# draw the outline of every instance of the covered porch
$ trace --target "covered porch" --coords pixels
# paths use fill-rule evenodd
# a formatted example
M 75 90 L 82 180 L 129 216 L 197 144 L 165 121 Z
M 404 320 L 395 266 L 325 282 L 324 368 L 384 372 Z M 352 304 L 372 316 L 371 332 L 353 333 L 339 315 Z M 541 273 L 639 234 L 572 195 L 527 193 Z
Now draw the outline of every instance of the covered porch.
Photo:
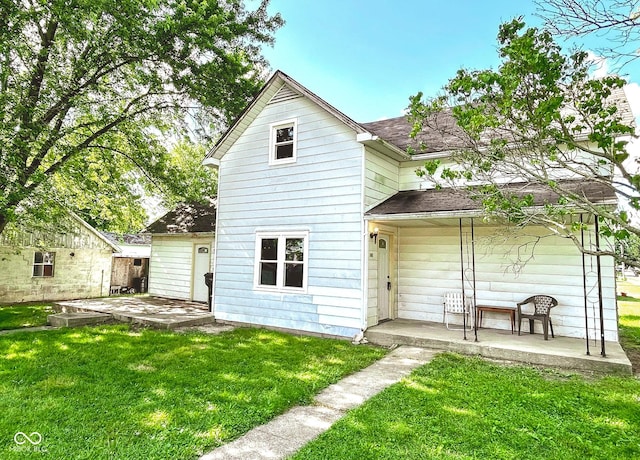
M 365 217 L 369 232 L 367 266 L 367 333 L 375 334 L 402 326 L 402 337 L 413 331 L 422 339 L 444 340 L 450 344 L 463 339 L 462 333 L 449 331 L 444 327 L 443 301 L 446 293 L 459 292 L 474 306 L 497 307 L 501 309 L 515 309 L 516 304 L 534 295 L 552 296 L 559 303 L 550 311 L 555 337 L 545 341 L 542 336 L 542 322 L 534 321 L 534 336 L 529 337 L 529 322 L 523 319 L 521 336 L 511 333 L 512 317 L 495 310 L 486 311 L 475 343 L 474 332 L 466 333 L 469 339 L 456 348 L 469 349 L 472 353 L 485 354 L 487 346 L 494 350 L 508 349 L 510 357 L 493 356 L 502 359 L 514 359 L 514 350 L 523 345 L 525 351 L 550 350 L 565 343 L 575 344 L 576 356 L 609 356 L 617 350 L 624 356 L 618 344 L 616 288 L 613 258 L 583 255 L 569 238 L 553 235 L 547 228 L 532 226 L 519 229 L 484 219 L 477 203 L 452 190 L 415 190 L 398 193 L 369 211 Z M 600 241 L 594 215 L 578 214 L 567 217 L 581 224 L 575 235 L 588 248 L 604 247 L 607 241 Z M 607 189 L 587 184 L 580 190 L 596 202 L 609 203 L 612 198 Z M 536 206 L 553 201 L 553 197 L 534 187 L 530 192 L 536 197 Z M 469 322 L 473 330 L 476 316 L 471 314 Z M 588 343 L 598 343 L 592 346 L 587 355 Z M 528 340 L 532 340 L 531 349 L 527 350 Z M 527 357 L 527 362 L 538 362 Z M 462 314 L 457 321 L 462 324 Z
M 449 330 L 440 323 L 401 319 L 396 319 L 368 328 L 365 335 L 370 342 L 381 346 L 406 345 L 423 347 L 494 359 L 560 368 L 602 373 L 628 375 L 632 373 L 631 363 L 618 342 L 606 342 L 606 356 L 602 357 L 600 342 L 592 339 L 586 344 L 584 339 L 557 336 L 547 341 L 539 334 L 523 333 L 519 336 L 509 330 L 491 329 L 479 329 L 477 342 L 473 331 L 464 339 L 462 331 Z M 590 351 L 587 356 L 587 345 Z

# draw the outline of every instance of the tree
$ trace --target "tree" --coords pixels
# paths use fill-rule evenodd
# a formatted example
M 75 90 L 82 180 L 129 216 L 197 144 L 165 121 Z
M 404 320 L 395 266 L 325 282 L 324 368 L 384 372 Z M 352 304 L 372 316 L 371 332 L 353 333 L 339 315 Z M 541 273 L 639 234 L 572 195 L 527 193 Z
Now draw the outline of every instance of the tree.
M 265 63 L 260 54 L 260 45 L 273 43 L 273 32 L 283 24 L 279 15 L 269 16 L 266 11 L 268 0 L 262 0 L 254 11 L 247 10 L 241 0 L 212 1 L 193 0 L 0 0 L 0 167 L 0 234 L 7 224 L 30 211 L 38 218 L 47 217 L 50 206 L 73 203 L 75 199 L 104 201 L 105 206 L 126 198 L 135 198 L 137 188 L 154 184 L 175 192 L 184 178 L 175 176 L 178 169 L 162 140 L 168 136 L 184 136 L 188 130 L 206 134 L 207 126 L 225 124 L 235 117 L 260 86 Z M 134 182 L 132 195 L 124 184 Z
M 89 150 L 84 156 L 69 161 L 63 168 L 62 172 L 53 177 L 51 194 L 56 197 L 56 203 L 72 210 L 95 228 L 120 233 L 125 233 L 143 228 L 149 219 L 146 211 L 161 208 L 172 207 L 179 202 L 206 202 L 217 194 L 217 173 L 201 164 L 206 152 L 203 143 L 195 143 L 188 138 L 184 138 L 166 151 L 164 145 L 157 145 L 163 160 L 155 179 L 151 181 L 134 165 L 125 157 L 111 152 L 100 152 L 100 156 Z M 37 226 L 37 222 L 30 222 L 29 227 Z
M 639 57 L 638 50 L 640 46 L 640 3 L 636 0 L 541 0 L 536 2 L 538 9 L 538 14 L 545 20 L 545 26 L 553 35 L 569 37 L 582 37 L 595 35 L 610 45 L 601 47 L 597 50 L 602 56 L 613 59 L 621 68 L 627 63 Z
M 501 63 L 497 70 L 459 71 L 448 83 L 440 96 L 426 101 L 420 93 L 411 98 L 409 119 L 414 123 L 412 135 L 416 140 L 426 127 L 449 137 L 456 136 L 460 148 L 454 152 L 451 165 L 441 164 L 439 160 L 428 161 L 416 172 L 439 183 L 446 182 L 463 190 L 481 203 L 487 215 L 506 220 L 517 226 L 543 225 L 554 234 L 569 238 L 585 253 L 617 256 L 614 247 L 597 250 L 584 246 L 576 232 L 586 225 L 570 217 L 580 213 L 599 215 L 602 233 L 621 239 L 640 232 L 627 210 L 608 208 L 577 192 L 563 180 L 567 172 L 581 180 L 614 187 L 632 211 L 640 208 L 640 175 L 635 162 L 630 160 L 626 148 L 627 142 L 634 134 L 633 120 L 621 111 L 617 100 L 625 81 L 615 75 L 595 80 L 589 76 L 590 63 L 585 52 L 564 55 L 549 32 L 526 27 L 520 19 L 501 25 L 498 37 Z M 527 184 L 537 184 L 556 194 L 559 199 L 540 208 L 532 208 L 533 196 L 525 191 Z M 442 123 L 443 115 L 452 117 L 455 123 Z M 640 266 L 639 261 L 625 258 L 624 263 Z M 475 186 L 461 186 L 462 181 Z

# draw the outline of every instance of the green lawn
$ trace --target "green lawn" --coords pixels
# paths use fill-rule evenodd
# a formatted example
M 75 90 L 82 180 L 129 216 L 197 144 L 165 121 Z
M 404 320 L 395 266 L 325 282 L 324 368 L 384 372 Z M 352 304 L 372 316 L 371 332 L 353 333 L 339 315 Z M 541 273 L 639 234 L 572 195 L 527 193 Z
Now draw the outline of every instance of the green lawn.
M 345 341 L 295 336 L 257 329 L 239 329 L 219 335 L 131 329 L 124 325 L 18 333 L 0 338 L 0 459 L 43 458 L 68 459 L 191 459 L 230 440 L 295 405 L 308 403 L 321 389 L 383 356 L 385 350 L 367 346 L 356 347 Z M 42 442 L 36 446 L 15 444 L 14 436 L 17 432 L 41 434 Z
M 640 286 L 627 281 L 623 282 L 618 282 L 618 291 L 626 294 L 626 297 L 618 297 L 619 317 L 619 325 L 620 341 L 634 367 L 635 374 L 640 373 Z
M 510 367 L 450 354 L 441 355 L 429 364 L 415 371 L 410 377 L 391 387 L 352 412 L 323 435 L 300 451 L 294 458 L 299 460 L 316 459 L 541 459 L 640 459 L 640 379 L 611 377 L 590 379 L 579 376 L 518 366 Z M 618 284 L 618 290 L 628 295 L 619 299 L 619 314 L 621 342 L 637 373 L 640 366 L 640 287 L 627 282 Z
M 437 357 L 429 364 L 418 369 L 409 377 L 379 394 L 338 422 L 327 432 L 301 450 L 294 458 L 299 460 L 318 459 L 542 459 L 640 459 L 640 381 L 633 378 L 601 378 L 592 380 L 577 376 L 519 366 L 512 367 L 490 363 L 481 359 L 445 354 Z
M 24 303 L 22 304 L 0 306 L 0 330 L 5 330 L 21 328 L 25 327 L 42 326 L 46 325 L 47 321 L 47 316 L 54 313 L 53 309 L 50 303 Z

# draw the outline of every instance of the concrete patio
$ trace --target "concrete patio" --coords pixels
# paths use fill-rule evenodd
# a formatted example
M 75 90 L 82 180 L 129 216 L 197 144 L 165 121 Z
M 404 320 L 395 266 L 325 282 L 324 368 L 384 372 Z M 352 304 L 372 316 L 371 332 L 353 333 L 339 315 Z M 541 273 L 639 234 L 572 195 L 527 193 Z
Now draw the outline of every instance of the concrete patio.
M 148 296 L 141 296 L 123 297 L 110 297 L 54 302 L 54 309 L 59 312 L 68 314 L 73 313 L 89 312 L 107 314 L 111 316 L 114 320 L 133 323 L 161 329 L 174 329 L 182 327 L 210 324 L 215 322 L 213 314 L 209 312 L 205 304 L 194 302 L 161 298 Z
M 369 342 L 382 346 L 403 345 L 450 351 L 470 355 L 478 355 L 486 358 L 520 362 L 538 365 L 602 373 L 631 375 L 632 365 L 618 342 L 605 342 L 606 357 L 601 356 L 600 341 L 589 340 L 590 355 L 586 355 L 586 343 L 584 339 L 557 337 L 545 341 L 541 334 L 531 334 L 523 332 L 521 336 L 506 330 L 486 329 L 478 329 L 478 339 L 476 343 L 473 331 L 467 332 L 467 340 L 464 340 L 462 331 L 447 330 L 444 324 L 398 319 L 368 328 L 365 334 Z

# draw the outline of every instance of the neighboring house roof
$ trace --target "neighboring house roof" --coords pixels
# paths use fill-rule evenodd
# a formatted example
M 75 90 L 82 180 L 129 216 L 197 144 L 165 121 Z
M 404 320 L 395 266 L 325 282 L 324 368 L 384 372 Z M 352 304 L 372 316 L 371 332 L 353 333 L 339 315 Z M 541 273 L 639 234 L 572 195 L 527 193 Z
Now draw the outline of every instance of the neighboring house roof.
M 215 231 L 216 215 L 216 208 L 215 203 L 207 204 L 200 204 L 191 203 L 187 204 L 181 204 L 148 226 L 143 233 L 158 234 L 176 234 L 199 233 L 212 233 Z
M 401 214 L 410 214 L 447 213 L 458 211 L 476 211 L 482 208 L 481 203 L 471 199 L 464 189 L 442 188 L 444 189 L 412 190 L 399 192 L 368 211 L 366 214 L 375 216 Z M 616 204 L 615 190 L 609 185 L 593 181 L 566 180 L 559 183 L 563 188 L 574 193 L 582 194 L 591 202 L 595 204 Z M 518 196 L 522 196 L 532 193 L 534 200 L 533 206 L 540 206 L 550 203 L 557 203 L 559 195 L 551 189 L 540 184 L 528 183 L 513 183 L 505 186 L 503 190 L 510 191 Z
M 104 236 L 115 244 L 140 245 L 147 245 L 151 244 L 151 240 L 150 235 L 146 234 L 121 234 L 112 232 L 100 231 Z
M 12 232 L 8 227 L 0 236 L 0 245 L 16 246 L 31 246 L 30 241 L 22 241 L 21 235 L 31 235 L 25 240 L 32 240 L 31 236 L 36 234 L 36 239 L 41 240 L 41 243 L 47 246 L 55 245 L 62 242 L 56 240 L 55 235 L 59 235 L 68 236 L 68 232 L 65 228 L 66 218 L 62 221 L 45 223 L 43 227 L 38 229 L 26 228 L 19 224 L 14 226 Z M 119 252 L 121 249 L 117 244 L 109 239 L 76 214 L 69 210 L 65 210 L 66 214 L 70 217 L 70 221 L 87 230 L 88 232 L 110 248 L 114 252 Z M 64 247 L 69 243 L 62 243 Z
M 133 258 L 149 258 L 151 251 L 151 235 L 147 234 L 120 234 L 102 231 L 101 233 L 120 248 L 118 252 L 114 254 L 114 257 Z

